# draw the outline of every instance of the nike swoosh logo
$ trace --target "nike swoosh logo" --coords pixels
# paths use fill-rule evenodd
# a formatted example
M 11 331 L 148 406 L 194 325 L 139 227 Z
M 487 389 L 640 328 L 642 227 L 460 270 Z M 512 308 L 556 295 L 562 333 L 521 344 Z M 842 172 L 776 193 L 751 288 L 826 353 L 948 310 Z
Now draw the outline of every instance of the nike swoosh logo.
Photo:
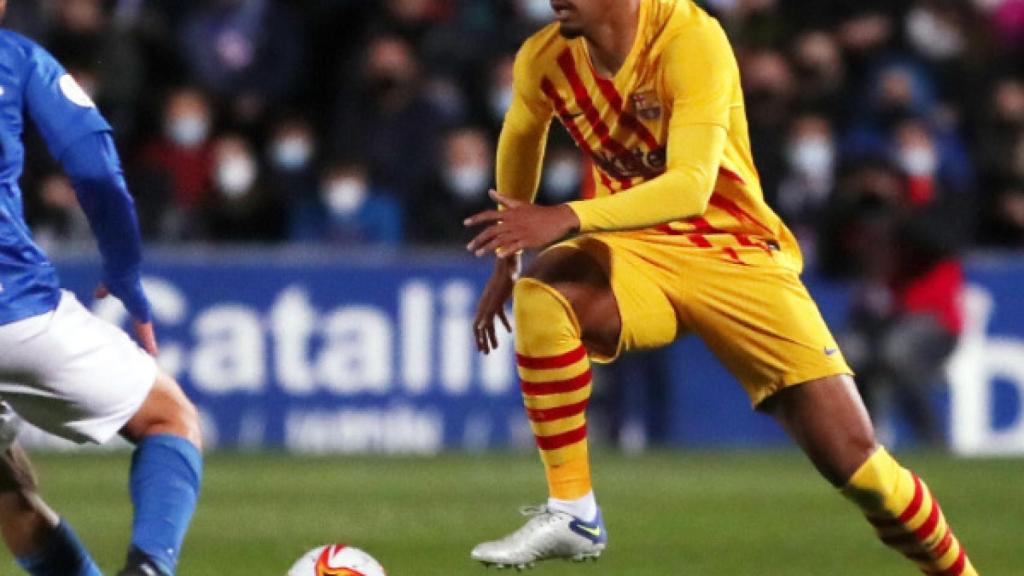
M 827 346 L 824 350 L 825 355 L 827 356 L 831 356 L 837 353 L 838 352 L 838 348 L 829 348 Z
M 570 524 L 570 529 L 571 529 L 581 536 L 590 540 L 595 543 L 600 543 L 602 540 L 604 535 L 602 526 L 600 524 L 594 525 L 588 525 L 577 519 Z

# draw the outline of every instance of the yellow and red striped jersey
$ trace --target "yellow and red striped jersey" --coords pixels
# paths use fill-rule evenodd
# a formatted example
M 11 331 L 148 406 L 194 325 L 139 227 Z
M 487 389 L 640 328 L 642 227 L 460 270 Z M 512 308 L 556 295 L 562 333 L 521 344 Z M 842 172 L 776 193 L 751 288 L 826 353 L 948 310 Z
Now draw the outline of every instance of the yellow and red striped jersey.
M 561 37 L 558 23 L 545 27 L 526 41 L 516 57 L 514 98 L 503 128 L 498 157 L 498 188 L 503 194 L 531 201 L 536 192 L 546 134 L 552 118 L 557 118 L 594 165 L 595 199 L 617 195 L 613 213 L 593 200 L 571 203 L 581 221 L 581 232 L 624 230 L 657 214 L 655 203 L 694 200 L 695 211 L 682 220 L 654 224 L 629 233 L 664 236 L 666 240 L 719 250 L 734 257 L 738 245 L 779 249 L 798 270 L 802 264 L 795 238 L 764 200 L 752 155 L 738 67 L 730 44 L 718 22 L 689 0 L 641 0 L 636 40 L 625 62 L 613 77 L 604 77 L 593 67 L 586 40 Z M 703 143 L 694 128 L 719 127 L 725 129 L 724 151 L 716 154 L 705 180 L 714 184 L 709 197 L 696 198 L 707 193 L 680 185 L 690 181 L 664 177 Z

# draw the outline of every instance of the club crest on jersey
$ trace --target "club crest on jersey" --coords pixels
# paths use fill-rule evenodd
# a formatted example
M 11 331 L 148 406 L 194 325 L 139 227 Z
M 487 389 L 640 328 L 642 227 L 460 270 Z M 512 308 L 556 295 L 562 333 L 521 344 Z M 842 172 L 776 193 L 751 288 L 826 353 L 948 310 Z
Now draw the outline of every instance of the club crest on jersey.
M 662 112 L 662 108 L 660 103 L 654 90 L 646 90 L 634 93 L 631 97 L 632 104 L 636 115 L 645 120 L 652 121 L 660 119 Z

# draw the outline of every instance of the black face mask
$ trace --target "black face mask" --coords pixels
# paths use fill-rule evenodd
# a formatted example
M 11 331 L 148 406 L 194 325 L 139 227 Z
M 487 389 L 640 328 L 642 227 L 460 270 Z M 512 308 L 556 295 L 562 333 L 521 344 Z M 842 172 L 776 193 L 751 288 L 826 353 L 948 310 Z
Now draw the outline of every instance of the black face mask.
M 909 119 L 913 118 L 915 115 L 909 104 L 904 103 L 888 104 L 880 109 L 877 117 L 882 127 L 888 130 Z
M 406 80 L 394 74 L 386 74 L 380 76 L 372 77 L 367 85 L 369 95 L 374 98 L 381 99 L 386 99 L 404 90 L 408 84 Z

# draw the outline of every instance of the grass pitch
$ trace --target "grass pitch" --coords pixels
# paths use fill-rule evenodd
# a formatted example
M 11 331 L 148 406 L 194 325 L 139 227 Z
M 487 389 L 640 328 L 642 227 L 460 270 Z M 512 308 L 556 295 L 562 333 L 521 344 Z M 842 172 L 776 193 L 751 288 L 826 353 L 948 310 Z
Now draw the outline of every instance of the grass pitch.
M 521 524 L 516 507 L 544 499 L 543 473 L 534 455 L 448 455 L 436 458 L 300 458 L 277 455 L 215 455 L 208 458 L 206 485 L 179 572 L 183 576 L 280 576 L 303 551 L 330 541 L 350 543 L 375 554 L 393 576 L 486 575 L 488 571 L 467 559 L 470 548 L 479 541 L 503 535 Z M 595 457 L 596 483 L 612 541 L 605 555 L 597 564 L 546 563 L 533 572 L 539 574 L 642 576 L 908 576 L 917 572 L 877 542 L 859 514 L 819 478 L 798 453 L 693 453 L 683 452 L 629 457 L 603 453 Z M 980 571 L 985 575 L 1006 576 L 1024 575 L 1024 460 L 956 460 L 944 455 L 910 454 L 901 459 L 928 480 Z M 45 496 L 74 524 L 106 572 L 112 574 L 119 568 L 128 534 L 127 454 L 107 455 L 49 455 L 36 457 Z M 6 552 L 0 552 L 0 574 L 17 574 Z

